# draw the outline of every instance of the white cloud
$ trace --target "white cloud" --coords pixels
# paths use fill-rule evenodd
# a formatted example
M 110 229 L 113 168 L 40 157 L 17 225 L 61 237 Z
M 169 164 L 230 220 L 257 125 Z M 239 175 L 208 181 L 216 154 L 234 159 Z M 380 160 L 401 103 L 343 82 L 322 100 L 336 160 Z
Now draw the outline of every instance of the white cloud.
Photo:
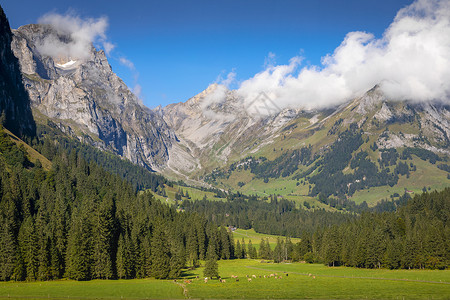
M 135 66 L 133 62 L 132 62 L 126 58 L 124 57 L 120 57 L 119 60 L 121 64 L 127 67 L 131 70 L 133 71 L 135 70 Z
M 116 47 L 113 43 L 106 41 L 104 43 L 103 41 L 103 46 L 106 54 L 109 56 L 112 50 Z
M 85 59 L 89 57 L 91 47 L 93 43 L 103 46 L 107 55 L 115 46 L 107 40 L 106 32 L 108 25 L 108 20 L 105 16 L 97 19 L 90 18 L 84 19 L 72 14 L 61 15 L 54 13 L 50 13 L 45 15 L 37 21 L 41 24 L 46 24 L 51 25 L 55 32 L 47 36 L 41 43 L 37 45 L 37 49 L 41 54 L 54 57 L 67 57 Z M 60 38 L 63 36 L 69 39 Z
M 419 0 L 400 10 L 393 22 L 380 39 L 376 39 L 372 34 L 363 32 L 349 32 L 338 48 L 333 53 L 323 57 L 321 66 L 304 67 L 299 70 L 302 60 L 299 56 L 292 58 L 289 64 L 275 66 L 271 63 L 275 56 L 271 52 L 266 59 L 266 69 L 249 79 L 242 82 L 237 92 L 248 102 L 256 98 L 263 91 L 281 107 L 296 107 L 315 108 L 336 105 L 359 95 L 378 84 L 388 97 L 395 100 L 427 101 L 437 99 L 449 101 L 450 91 L 450 0 Z

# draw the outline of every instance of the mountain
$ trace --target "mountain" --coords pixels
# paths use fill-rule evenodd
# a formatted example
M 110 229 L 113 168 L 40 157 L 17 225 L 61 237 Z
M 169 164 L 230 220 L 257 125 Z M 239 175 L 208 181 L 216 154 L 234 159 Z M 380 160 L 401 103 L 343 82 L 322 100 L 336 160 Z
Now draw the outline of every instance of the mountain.
M 419 191 L 425 186 L 441 189 L 450 185 L 448 178 L 450 150 L 450 107 L 447 102 L 425 102 L 397 101 L 386 97 L 377 85 L 363 95 L 339 106 L 321 110 L 283 109 L 273 110 L 272 114 L 258 114 L 232 91 L 225 90 L 222 98 L 215 96 L 217 90 L 224 87 L 213 85 L 202 93 L 184 103 L 172 104 L 158 110 L 174 130 L 189 157 L 182 163 L 177 162 L 177 171 L 221 188 L 261 194 L 274 193 L 296 198 L 308 199 L 315 197 L 376 201 L 392 195 L 403 194 L 404 190 Z M 259 107 L 276 106 L 269 98 L 261 97 Z
M 27 94 L 22 82 L 22 75 L 20 70 L 18 61 L 11 50 L 11 45 L 13 38 L 7 18 L 2 8 L 0 6 L 0 103 L 1 121 L 3 125 L 17 135 L 32 137 L 35 133 L 35 124 L 32 115 Z
M 221 85 L 213 84 L 204 91 L 185 102 L 170 104 L 166 107 L 157 109 L 169 126 L 175 131 L 179 141 L 169 151 L 169 157 L 166 173 L 172 172 L 194 178 L 211 171 L 215 168 L 226 164 L 234 159 L 240 159 L 243 153 L 253 153 L 263 146 L 271 143 L 278 135 L 280 130 L 284 125 L 298 116 L 300 110 L 289 109 L 281 110 L 267 99 L 269 105 L 273 105 L 276 114 L 260 114 L 254 109 L 258 106 L 255 102 L 246 106 L 234 91 L 227 90 Z M 260 104 L 264 104 L 265 99 L 258 99 Z M 219 99 L 217 95 L 224 95 Z
M 279 108 L 275 99 L 264 93 L 250 101 L 239 96 L 237 91 L 229 90 L 222 85 L 214 84 L 198 95 L 186 101 L 151 110 L 140 104 L 139 100 L 112 70 L 103 51 L 98 51 L 91 45 L 86 54 L 79 57 L 47 53 L 42 45 L 51 40 L 69 46 L 72 37 L 47 25 L 27 25 L 13 31 L 12 48 L 20 63 L 26 89 L 31 98 L 34 114 L 39 123 L 53 122 L 64 132 L 84 142 L 128 159 L 132 162 L 157 171 L 171 178 L 182 179 L 189 183 L 264 195 L 274 193 L 300 199 L 345 199 L 374 201 L 410 190 L 417 191 L 425 186 L 440 189 L 449 185 L 447 161 L 450 155 L 450 111 L 448 103 L 439 101 L 418 103 L 387 98 L 377 86 L 364 94 L 341 105 L 325 109 Z
M 38 122 L 46 123 L 48 119 L 57 124 L 60 129 L 82 141 L 126 158 L 135 163 L 157 171 L 168 159 L 168 150 L 176 139 L 175 134 L 160 116 L 141 104 L 139 99 L 131 92 L 125 84 L 113 71 L 103 51 L 98 51 L 91 45 L 81 57 L 70 57 L 64 54 L 50 55 L 43 50 L 43 46 L 47 41 L 57 42 L 64 45 L 70 45 L 72 37 L 53 28 L 49 25 L 37 25 L 33 24 L 23 26 L 13 32 L 12 48 L 20 63 L 26 89 L 31 99 L 31 104 Z

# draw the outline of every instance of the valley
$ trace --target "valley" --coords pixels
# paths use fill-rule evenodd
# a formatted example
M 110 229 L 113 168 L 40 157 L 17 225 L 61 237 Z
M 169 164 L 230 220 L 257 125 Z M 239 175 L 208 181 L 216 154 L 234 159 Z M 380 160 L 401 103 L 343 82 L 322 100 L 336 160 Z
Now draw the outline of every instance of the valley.
M 201 92 L 163 105 L 146 106 L 139 82 L 139 67 L 125 57 L 106 36 L 108 17 L 84 19 L 74 14 L 47 13 L 34 24 L 24 24 L 13 30 L 0 5 L 0 298 L 25 299 L 300 299 L 449 299 L 450 293 L 450 129 L 449 74 L 444 69 L 450 49 L 443 39 L 450 30 L 450 6 L 447 0 L 432 0 L 434 5 L 418 0 L 401 8 L 381 39 L 364 32 L 349 32 L 336 51 L 321 58 L 321 66 L 301 65 L 302 57 L 292 57 L 286 65 L 275 63 L 275 55 L 270 51 L 263 69 L 247 80 L 236 78 L 235 71 L 222 73 Z M 116 61 L 134 76 L 126 82 L 117 74 L 125 74 Z M 143 51 L 140 43 L 133 51 Z

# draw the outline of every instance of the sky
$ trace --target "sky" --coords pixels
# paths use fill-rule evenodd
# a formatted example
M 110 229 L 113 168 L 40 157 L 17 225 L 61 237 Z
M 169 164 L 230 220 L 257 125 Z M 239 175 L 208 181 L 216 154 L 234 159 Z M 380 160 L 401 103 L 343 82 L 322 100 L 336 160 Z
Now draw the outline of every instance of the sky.
M 328 79 L 338 73 L 340 81 L 348 79 L 336 59 L 342 51 L 341 56 L 350 55 L 360 52 L 346 52 L 348 44 L 355 42 L 360 46 L 372 45 L 372 50 L 366 50 L 368 57 L 375 57 L 382 44 L 390 43 L 384 37 L 400 10 L 412 4 L 413 0 L 320 0 L 316 1 L 282 0 L 173 1 L 91 1 L 3 0 L 1 4 L 6 13 L 12 28 L 44 20 L 56 15 L 68 15 L 84 20 L 91 18 L 95 24 L 102 22 L 99 32 L 100 41 L 99 46 L 108 48 L 108 59 L 114 70 L 143 101 L 149 107 L 184 101 L 206 89 L 212 82 L 226 83 L 227 87 L 239 89 L 244 96 L 254 93 L 258 86 L 270 84 L 276 80 L 273 90 L 283 97 L 292 97 L 293 92 L 311 96 L 301 88 L 299 82 L 307 83 L 309 78 L 318 74 Z M 335 86 L 341 98 L 352 96 L 352 91 L 360 89 L 347 86 Z M 294 86 L 291 93 L 277 92 L 280 86 L 284 88 Z M 392 54 L 386 50 L 380 57 L 384 58 Z M 282 80 L 273 78 L 281 75 Z M 323 69 L 330 71 L 324 75 Z M 405 11 L 405 16 L 412 11 Z

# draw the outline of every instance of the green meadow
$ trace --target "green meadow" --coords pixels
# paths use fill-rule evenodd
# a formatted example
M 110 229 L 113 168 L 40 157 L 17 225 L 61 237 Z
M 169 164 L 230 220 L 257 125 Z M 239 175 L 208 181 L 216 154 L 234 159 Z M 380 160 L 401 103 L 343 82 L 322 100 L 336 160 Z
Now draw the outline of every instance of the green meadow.
M 243 230 L 245 229 L 238 229 L 233 232 L 233 235 L 235 242 L 239 240 L 240 241 L 244 240 L 247 246 L 250 240 L 251 241 L 253 246 L 255 246 L 259 251 L 259 246 L 262 238 L 269 241 L 269 245 L 270 245 L 272 249 L 274 249 L 277 243 L 277 239 L 280 238 L 284 240 L 286 238 L 282 236 L 270 235 L 266 234 L 258 233 L 253 229 Z M 291 238 L 292 243 L 296 243 L 300 242 L 300 238 Z
M 428 270 L 388 270 L 384 269 L 376 270 L 341 267 L 327 267 L 319 264 L 287 263 L 282 264 L 264 263 L 257 260 L 244 260 L 219 261 L 219 273 L 226 282 L 221 282 L 215 279 L 205 282 L 202 275 L 203 269 L 187 270 L 183 273 L 183 278 L 176 281 L 170 280 L 139 279 L 129 280 L 98 280 L 83 282 L 65 280 L 44 282 L 21 283 L 13 282 L 0 283 L 0 297 L 20 299 L 48 298 L 53 299 L 175 299 L 179 298 L 226 299 L 264 298 L 287 299 L 430 299 L 450 299 L 450 271 Z M 238 281 L 231 276 L 238 276 Z

